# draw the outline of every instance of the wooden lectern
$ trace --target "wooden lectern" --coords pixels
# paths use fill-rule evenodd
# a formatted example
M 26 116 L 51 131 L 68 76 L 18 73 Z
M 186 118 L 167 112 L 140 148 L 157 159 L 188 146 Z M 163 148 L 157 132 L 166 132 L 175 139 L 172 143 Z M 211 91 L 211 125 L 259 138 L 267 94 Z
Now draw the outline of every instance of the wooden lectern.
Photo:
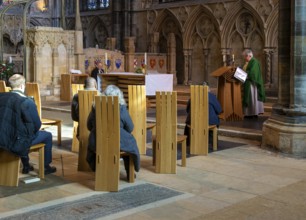
M 241 85 L 240 81 L 237 80 L 233 77 L 237 68 L 230 66 L 225 66 L 218 69 L 211 74 L 211 76 L 218 77 L 218 92 L 217 96 L 223 110 L 223 112 L 220 116 L 220 118 L 226 121 L 236 121 L 243 120 L 242 102 Z

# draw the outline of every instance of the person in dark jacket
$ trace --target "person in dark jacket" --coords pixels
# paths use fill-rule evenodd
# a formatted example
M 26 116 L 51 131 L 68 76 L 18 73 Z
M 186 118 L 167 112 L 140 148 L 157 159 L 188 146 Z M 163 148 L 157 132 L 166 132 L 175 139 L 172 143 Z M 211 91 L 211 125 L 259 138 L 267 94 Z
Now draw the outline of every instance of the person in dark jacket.
M 24 99 L 22 105 L 20 105 L 21 111 L 21 116 L 24 123 L 28 125 L 31 124 L 33 129 L 31 132 L 32 134 L 30 138 L 31 140 L 31 145 L 42 143 L 46 144 L 45 145 L 44 152 L 44 156 L 45 174 L 48 174 L 56 172 L 56 167 L 51 167 L 50 164 L 52 161 L 52 134 L 49 132 L 40 130 L 41 125 L 41 121 L 37 111 L 37 107 L 32 99 L 26 97 L 24 93 L 25 87 L 25 79 L 22 75 L 16 74 L 9 78 L 9 82 L 12 89 L 10 93 L 7 93 L 7 99 L 14 95 L 18 95 Z M 34 170 L 33 166 L 29 164 L 29 158 L 28 153 L 26 156 L 20 157 L 23 165 L 22 174 L 26 174 Z M 7 103 L 3 102 L 0 105 L 4 105 Z
M 71 105 L 71 117 L 73 121 L 79 122 L 79 103 L 78 94 L 75 94 L 73 97 Z M 85 81 L 84 86 L 85 90 L 97 90 L 97 83 L 95 79 L 91 77 L 88 77 Z M 79 126 L 77 129 L 77 139 L 79 136 Z
M 113 85 L 110 85 L 104 90 L 103 95 L 108 96 L 119 96 L 120 112 L 120 151 L 125 152 L 132 154 L 135 167 L 135 171 L 138 172 L 140 168 L 140 157 L 137 145 L 136 140 L 131 133 L 132 133 L 134 126 L 128 111 L 126 105 L 122 91 L 117 87 Z M 87 125 L 89 130 L 90 130 L 88 151 L 87 154 L 87 161 L 92 169 L 95 170 L 96 146 L 96 122 L 95 107 L 93 106 L 92 110 L 88 118 Z M 129 157 L 123 157 L 124 163 L 125 168 L 127 173 L 127 179 L 129 176 Z
M 103 64 L 100 62 L 99 61 L 96 65 L 96 67 L 92 70 L 91 74 L 91 78 L 92 76 L 98 83 L 98 74 L 102 74 L 104 73 Z
M 222 109 L 220 104 L 216 96 L 209 91 L 208 95 L 209 103 L 209 125 L 217 125 L 218 128 L 220 123 L 218 115 L 222 112 Z M 189 127 L 191 123 L 191 102 L 189 98 L 186 110 L 187 114 L 187 117 L 185 123 L 186 125 L 184 131 L 184 135 L 188 136 L 187 137 L 187 143 L 189 146 L 190 142 L 190 129 Z M 209 131 L 209 140 L 211 143 L 212 139 L 212 133 L 213 132 Z M 206 82 L 203 83 L 204 86 L 208 86 L 208 83 Z

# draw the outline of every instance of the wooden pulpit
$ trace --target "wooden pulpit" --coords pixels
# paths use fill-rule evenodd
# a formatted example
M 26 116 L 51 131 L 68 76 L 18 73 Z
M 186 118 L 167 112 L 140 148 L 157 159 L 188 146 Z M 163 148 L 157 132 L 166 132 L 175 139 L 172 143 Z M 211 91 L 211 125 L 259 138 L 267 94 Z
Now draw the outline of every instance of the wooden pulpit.
M 218 92 L 217 96 L 223 110 L 223 112 L 220 116 L 220 118 L 226 121 L 238 121 L 243 120 L 244 115 L 243 114 L 242 105 L 241 82 L 237 80 L 233 77 L 237 68 L 230 66 L 225 66 L 218 69 L 210 75 L 218 78 Z

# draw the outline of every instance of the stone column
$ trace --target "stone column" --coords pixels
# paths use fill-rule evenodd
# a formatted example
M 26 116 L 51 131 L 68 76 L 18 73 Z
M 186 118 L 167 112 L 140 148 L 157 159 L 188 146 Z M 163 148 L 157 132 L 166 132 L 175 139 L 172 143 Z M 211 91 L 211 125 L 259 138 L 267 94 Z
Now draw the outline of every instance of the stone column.
M 189 79 L 189 51 L 188 49 L 184 49 L 183 51 L 184 55 L 184 85 L 188 85 Z
M 118 48 L 122 49 L 123 47 L 123 33 L 121 26 L 122 26 L 122 20 L 123 20 L 121 16 L 122 6 L 122 2 L 119 0 L 115 0 L 113 1 L 112 2 L 113 7 L 112 16 L 112 20 L 113 32 L 112 36 L 116 38 L 117 40 L 117 44 L 116 48 Z
M 167 49 L 167 72 L 171 74 L 173 74 L 173 84 L 175 85 L 177 84 L 176 67 L 176 40 L 175 35 L 174 33 L 170 33 L 168 34 Z
M 36 82 L 41 83 L 42 79 L 41 78 L 41 74 L 39 74 L 43 71 L 39 68 L 44 65 L 41 65 L 41 61 L 40 60 L 43 56 L 41 47 L 37 45 L 36 47 L 35 45 L 33 56 L 34 54 L 34 78 L 33 76 L 34 82 Z
M 224 66 L 227 66 L 227 59 L 228 53 L 228 49 L 224 48 L 222 48 L 221 51 L 222 57 L 222 61 Z
M 273 148 L 285 153 L 300 157 L 306 157 L 306 70 L 306 47 L 304 43 L 306 40 L 306 22 L 304 18 L 306 10 L 306 0 L 294 0 L 290 1 L 284 0 L 280 0 L 279 3 L 279 95 L 278 104 L 273 106 L 272 116 L 264 123 L 263 130 L 263 137 L 262 146 Z
M 107 38 L 106 47 L 106 49 L 113 51 L 116 49 L 116 38 Z
M 193 51 L 194 50 L 190 49 L 188 55 L 188 63 L 189 67 L 188 70 L 189 68 L 188 77 L 188 83 L 189 85 L 192 84 L 192 55 Z
M 65 0 L 61 0 L 61 26 L 65 31 L 66 29 L 66 13 L 65 13 L 66 11 Z
M 159 32 L 155 32 L 151 34 L 151 37 L 150 42 L 151 40 L 150 51 L 148 52 L 153 53 L 158 53 L 159 51 L 158 44 L 159 46 Z
M 79 0 L 76 1 L 76 6 L 75 31 L 75 53 L 76 65 L 75 65 L 77 69 L 81 70 L 82 73 L 85 73 L 85 57 L 83 49 L 83 36 L 82 25 L 80 15 Z
M 52 85 L 54 86 L 59 84 L 60 75 L 59 74 L 59 68 L 58 64 L 59 58 L 58 48 L 56 47 L 55 46 L 52 50 Z
M 208 73 L 209 75 L 208 71 L 209 57 L 209 53 L 210 49 L 206 48 L 207 49 L 203 49 L 204 57 L 204 79 L 207 83 L 208 81 Z
M 135 38 L 133 37 L 128 37 L 124 39 L 125 55 L 125 70 L 128 72 L 135 72 L 134 67 L 135 49 Z
M 271 56 L 272 58 L 271 53 L 272 55 L 273 51 L 271 48 L 266 48 L 264 49 L 265 57 L 265 86 L 266 88 L 270 88 L 271 87 L 272 79 L 271 81 L 272 77 L 272 71 L 271 66 L 272 68 L 272 61 Z

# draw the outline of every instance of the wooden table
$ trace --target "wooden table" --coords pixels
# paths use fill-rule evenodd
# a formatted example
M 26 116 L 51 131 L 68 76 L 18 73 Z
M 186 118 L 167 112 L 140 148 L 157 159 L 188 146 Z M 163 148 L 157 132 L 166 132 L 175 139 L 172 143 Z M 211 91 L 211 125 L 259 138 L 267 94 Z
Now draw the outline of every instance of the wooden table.
M 87 74 L 62 74 L 61 77 L 61 95 L 60 97 L 62 101 L 71 101 L 73 95 L 72 92 L 71 84 L 84 84 L 85 80 L 90 76 Z

